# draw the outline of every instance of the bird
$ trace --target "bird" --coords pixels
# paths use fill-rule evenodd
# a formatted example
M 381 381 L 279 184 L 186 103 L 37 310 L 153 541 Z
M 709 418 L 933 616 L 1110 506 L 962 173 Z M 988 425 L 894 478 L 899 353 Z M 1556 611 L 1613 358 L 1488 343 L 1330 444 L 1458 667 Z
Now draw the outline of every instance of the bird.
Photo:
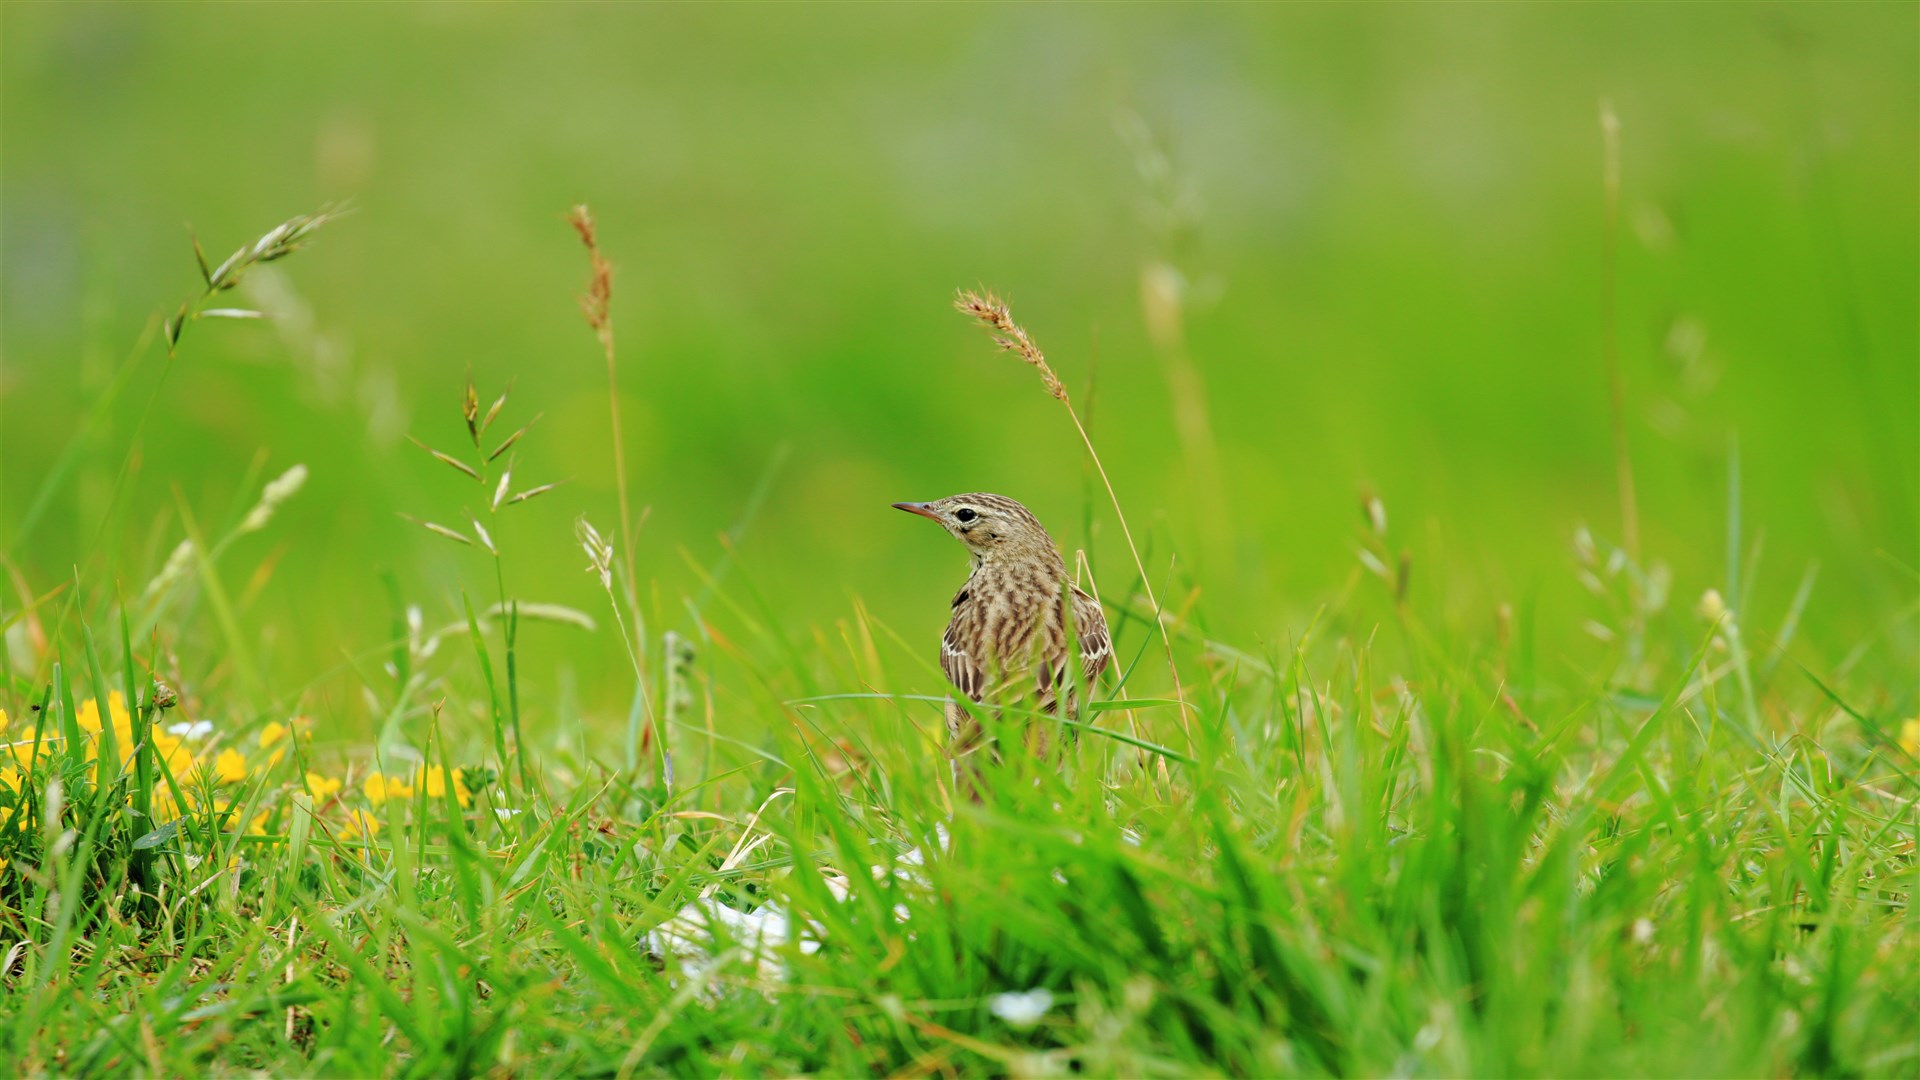
M 941 670 L 952 686 L 974 703 L 1004 705 L 1025 702 L 1025 709 L 1057 715 L 1064 695 L 1066 718 L 1077 721 L 1076 684 L 1091 686 L 1108 665 L 1113 653 L 1111 636 L 1099 601 L 1069 580 L 1061 554 L 1039 519 L 1019 502 L 998 494 L 968 493 L 926 502 L 894 502 L 894 507 L 935 521 L 968 548 L 972 571 L 952 599 L 950 621 L 941 640 Z M 1000 751 L 985 738 L 979 720 L 951 696 L 944 708 L 955 781 L 979 802 L 983 751 L 996 762 Z M 1051 749 L 1050 724 L 1028 716 L 1024 743 L 1043 760 Z M 1078 661 L 1082 679 L 1068 679 L 1069 663 Z

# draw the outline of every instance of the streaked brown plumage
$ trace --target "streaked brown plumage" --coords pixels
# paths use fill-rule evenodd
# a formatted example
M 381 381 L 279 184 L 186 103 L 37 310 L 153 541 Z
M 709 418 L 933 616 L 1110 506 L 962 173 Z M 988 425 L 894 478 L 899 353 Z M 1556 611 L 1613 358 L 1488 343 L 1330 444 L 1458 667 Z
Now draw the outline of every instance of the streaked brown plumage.
M 1108 627 L 1098 602 L 1069 581 L 1060 553 L 1039 520 L 1020 503 L 1002 496 L 975 492 L 922 503 L 896 503 L 894 507 L 936 520 L 969 549 L 973 571 L 952 600 L 952 616 L 942 642 L 941 667 L 948 680 L 973 702 L 1017 705 L 1052 713 L 1064 692 L 1067 717 L 1077 719 L 1076 681 L 1068 675 L 1069 657 L 1078 658 L 1084 682 L 1091 685 L 1110 661 L 1112 650 Z M 978 774 L 978 764 L 968 759 L 985 748 L 980 726 L 959 703 L 948 701 L 946 717 L 957 777 Z M 1039 756 L 1047 754 L 1054 724 L 1037 720 L 1027 725 L 1026 745 Z M 1069 622 L 1075 639 L 1070 654 L 1066 638 Z

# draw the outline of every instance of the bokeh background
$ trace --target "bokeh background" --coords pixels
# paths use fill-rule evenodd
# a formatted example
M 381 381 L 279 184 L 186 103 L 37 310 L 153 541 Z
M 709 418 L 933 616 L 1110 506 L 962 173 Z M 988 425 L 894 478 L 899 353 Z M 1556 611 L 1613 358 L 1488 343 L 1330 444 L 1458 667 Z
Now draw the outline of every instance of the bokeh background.
M 1916 337 L 1920 10 L 1911 5 L 803 6 L 796 5 L 8 5 L 0 15 L 0 546 L 38 592 L 82 570 L 139 588 L 180 536 L 179 506 L 218 521 L 292 463 L 311 468 L 309 488 L 231 555 L 236 588 L 268 566 L 248 614 L 272 670 L 297 684 L 387 638 L 385 570 L 436 619 L 456 613 L 462 586 L 491 599 L 491 569 L 398 515 L 450 521 L 482 497 L 404 439 L 457 446 L 462 378 L 470 368 L 485 400 L 511 382 L 506 426 L 540 415 L 515 473 L 570 485 L 509 515 L 499 531 L 514 593 L 599 613 L 605 607 L 571 537 L 576 513 L 611 527 L 615 516 L 604 369 L 575 305 L 587 264 L 564 213 L 590 202 L 618 271 L 614 300 L 632 487 L 648 516 L 638 554 L 667 625 L 737 528 L 732 575 L 800 638 L 864 605 L 910 641 L 934 642 L 964 560 L 948 540 L 887 504 L 983 488 L 1023 498 L 1121 589 L 1130 575 L 1108 512 L 1093 503 L 1076 435 L 1038 383 L 947 308 L 956 285 L 1001 289 L 1073 388 L 1156 568 L 1215 634 L 1253 646 L 1285 645 L 1354 580 L 1361 491 L 1378 492 L 1412 568 L 1413 600 L 1463 634 L 1490 635 L 1497 603 L 1529 604 L 1545 627 L 1576 627 L 1587 613 L 1569 547 L 1577 527 L 1619 536 L 1602 342 L 1607 294 L 1600 102 L 1617 110 L 1623 172 L 1614 289 L 1626 415 L 1647 555 L 1671 566 L 1677 606 L 1726 576 L 1729 450 L 1738 445 L 1743 545 L 1765 551 L 1749 604 L 1775 621 L 1809 563 L 1822 566 L 1802 630 L 1812 655 L 1839 659 L 1860 646 L 1911 672 L 1913 639 L 1885 628 L 1915 602 L 1920 395 Z M 280 313 L 273 323 L 197 323 L 174 361 L 136 343 L 197 284 L 187 225 L 217 258 L 293 214 L 338 201 L 355 209 L 238 298 Z M 538 634 L 523 677 L 547 689 L 577 679 L 589 700 L 624 702 L 618 645 L 558 627 Z M 20 516 L 94 401 L 135 356 L 140 367 L 45 519 L 23 538 Z M 109 507 L 114 475 L 150 397 L 129 483 Z

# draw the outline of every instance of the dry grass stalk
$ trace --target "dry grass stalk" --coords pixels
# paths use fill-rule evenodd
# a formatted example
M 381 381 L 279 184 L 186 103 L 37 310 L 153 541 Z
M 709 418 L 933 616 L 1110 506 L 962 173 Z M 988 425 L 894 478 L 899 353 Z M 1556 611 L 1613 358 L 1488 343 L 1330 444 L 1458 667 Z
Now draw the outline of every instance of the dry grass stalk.
M 633 589 L 634 566 L 631 503 L 625 463 L 624 445 L 617 381 L 617 358 L 610 309 L 613 269 L 598 245 L 596 223 L 588 206 L 581 204 L 573 208 L 569 220 L 589 253 L 590 274 L 586 290 L 579 299 L 582 313 L 601 345 L 606 366 L 616 482 L 619 503 L 622 552 L 626 565 L 629 591 Z
M 1163 620 L 1161 608 L 1117 495 L 1098 453 L 1062 382 L 1047 363 L 1043 353 L 1027 332 L 1013 320 L 1007 305 L 992 293 L 960 290 L 955 301 L 955 309 L 979 322 L 992 332 L 996 345 L 1038 370 L 1046 390 L 1065 407 L 1107 492 L 1141 581 L 1144 594 L 1154 611 L 1154 622 L 1162 640 L 1189 752 L 1194 750 L 1190 719 L 1181 678 L 1173 653 L 1170 635 Z
M 589 207 L 584 204 L 574 206 L 568 218 L 589 255 L 589 280 L 579 300 L 583 316 L 602 347 L 606 373 L 619 512 L 623 597 L 616 597 L 612 588 L 612 547 L 587 525 L 581 541 L 593 557 L 621 630 L 636 676 L 636 695 L 646 713 L 645 729 L 637 728 L 638 714 L 631 710 L 627 744 L 627 768 L 635 768 L 639 752 L 652 745 L 661 781 L 671 788 L 672 767 L 664 729 L 656 740 L 651 700 L 646 691 L 645 657 L 646 625 L 638 603 L 634 537 L 635 525 L 626 467 L 617 373 L 617 354 L 610 310 L 613 268 L 598 245 L 597 226 Z M 622 598 L 634 622 L 631 634 L 620 612 Z

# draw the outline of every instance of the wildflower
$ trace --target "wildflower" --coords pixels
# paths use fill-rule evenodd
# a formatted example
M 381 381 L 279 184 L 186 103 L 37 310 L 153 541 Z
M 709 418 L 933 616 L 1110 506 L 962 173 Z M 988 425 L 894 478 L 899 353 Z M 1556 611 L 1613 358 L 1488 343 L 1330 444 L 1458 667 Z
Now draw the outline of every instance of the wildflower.
M 108 719 L 112 724 L 117 744 L 120 748 L 123 762 L 131 757 L 132 745 L 131 718 L 126 708 L 124 696 L 116 691 L 108 695 Z M 77 707 L 75 718 L 79 727 L 90 735 L 97 736 L 102 732 L 103 724 L 97 699 L 88 698 Z M 88 756 L 91 761 L 97 756 L 98 738 L 89 741 Z
M 243 755 L 231 748 L 226 748 L 218 754 L 213 764 L 213 776 L 217 783 L 230 783 L 244 780 L 247 775 L 246 761 Z
M 261 836 L 267 834 L 267 825 L 271 812 L 270 810 L 262 810 L 255 815 L 249 823 L 247 831 L 249 835 Z
M 33 763 L 35 747 L 35 738 L 26 738 L 10 744 L 11 758 L 14 765 L 23 770 L 30 770 Z
M 167 726 L 166 731 L 170 734 L 188 741 L 195 741 L 205 738 L 211 733 L 213 726 L 210 721 L 180 722 Z
M 1905 720 L 1902 724 L 1898 742 L 1901 748 L 1911 757 L 1920 758 L 1920 717 Z
M 389 798 L 411 798 L 414 793 L 413 787 L 399 777 L 385 776 L 377 770 L 369 774 L 364 783 L 362 789 L 369 802 L 375 806 L 381 805 Z
M 9 725 L 8 715 L 5 709 L 0 708 L 0 733 L 4 733 L 7 729 Z
M 341 791 L 343 784 L 342 779 L 329 777 L 313 772 L 306 772 L 305 777 L 306 789 L 317 803 L 322 803 L 331 798 Z
M 442 799 L 446 793 L 449 770 L 443 766 L 435 766 L 430 769 L 422 769 L 418 780 L 424 782 L 427 796 L 432 799 Z M 455 799 L 463 807 L 471 805 L 472 797 L 461 775 L 456 771 L 452 776 Z
M 370 839 L 379 833 L 381 826 L 380 820 L 369 811 L 362 809 L 353 809 L 348 812 L 347 819 L 342 829 L 343 838 L 350 839 L 365 837 Z
M 304 723 L 303 718 L 295 717 L 288 723 L 270 722 L 259 732 L 258 743 L 261 749 L 270 751 L 267 756 L 267 763 L 269 767 L 276 765 L 282 760 L 297 731 Z M 303 736 L 310 733 L 302 731 L 297 732 Z
M 990 1012 L 996 1017 L 1017 1028 L 1030 1028 L 1037 1024 L 1053 1006 L 1053 995 L 1047 988 L 1037 988 L 1026 992 L 1003 993 L 995 995 L 989 999 Z
M 193 755 L 183 739 L 166 732 L 155 731 L 152 736 L 154 749 L 165 763 L 166 769 L 178 777 L 193 765 Z

